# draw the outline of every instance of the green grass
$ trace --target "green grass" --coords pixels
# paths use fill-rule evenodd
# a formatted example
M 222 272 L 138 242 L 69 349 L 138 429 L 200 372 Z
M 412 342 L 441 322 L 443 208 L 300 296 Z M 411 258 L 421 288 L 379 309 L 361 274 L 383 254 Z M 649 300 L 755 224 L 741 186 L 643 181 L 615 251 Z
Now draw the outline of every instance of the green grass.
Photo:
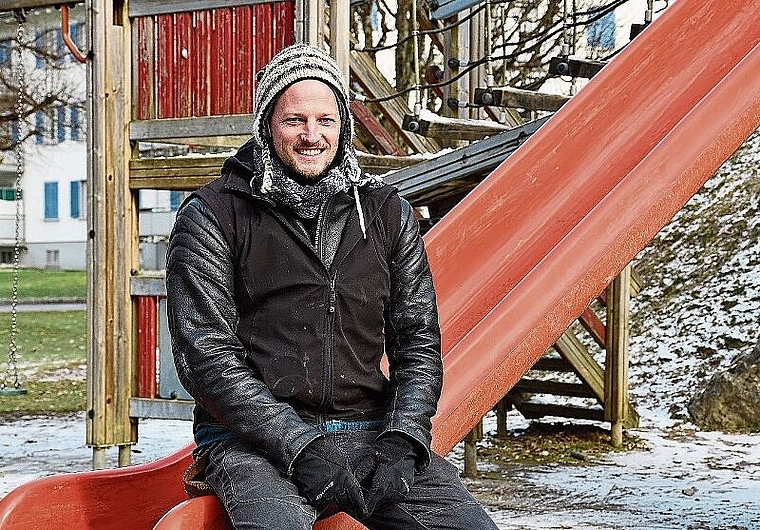
M 0 396 L 0 414 L 17 414 L 60 413 L 83 410 L 85 406 L 86 385 L 84 375 L 80 368 L 73 377 L 68 370 L 79 368 L 86 363 L 86 311 L 19 312 L 17 318 L 17 363 L 21 386 L 27 389 L 27 395 Z M 6 377 L 5 364 L 8 360 L 8 347 L 10 339 L 11 313 L 0 313 L 0 357 L 3 367 L 0 376 L 9 379 L 10 373 Z M 7 384 L 12 386 L 13 381 L 8 379 Z
M 29 300 L 84 299 L 86 295 L 86 271 L 66 271 L 31 269 L 21 269 L 19 272 L 18 295 L 20 301 Z M 12 268 L 2 268 L 0 272 L 0 300 L 9 301 L 12 296 L 13 272 Z

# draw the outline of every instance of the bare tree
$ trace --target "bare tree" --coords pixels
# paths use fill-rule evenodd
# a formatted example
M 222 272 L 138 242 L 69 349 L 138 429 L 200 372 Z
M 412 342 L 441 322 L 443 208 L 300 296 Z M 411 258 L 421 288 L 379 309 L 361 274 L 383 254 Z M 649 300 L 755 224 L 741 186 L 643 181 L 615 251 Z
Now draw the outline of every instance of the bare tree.
M 29 36 L 25 23 L 20 47 L 17 33 L 0 35 L 0 151 L 13 150 L 17 143 L 35 135 L 52 135 L 52 124 L 63 119 L 69 114 L 58 112 L 59 108 L 75 108 L 81 111 L 84 107 L 83 75 L 77 75 L 74 70 L 85 66 L 72 63 L 67 49 L 62 45 L 59 28 L 38 31 Z M 57 124 L 67 127 L 82 127 L 78 122 Z

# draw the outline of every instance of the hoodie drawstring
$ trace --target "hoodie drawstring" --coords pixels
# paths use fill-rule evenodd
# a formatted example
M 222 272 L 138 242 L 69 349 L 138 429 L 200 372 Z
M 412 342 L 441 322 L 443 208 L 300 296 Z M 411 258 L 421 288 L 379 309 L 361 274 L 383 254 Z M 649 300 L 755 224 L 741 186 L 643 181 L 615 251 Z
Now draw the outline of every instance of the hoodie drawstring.
M 353 187 L 354 196 L 358 214 L 360 227 L 363 234 L 364 239 L 367 240 L 365 221 L 362 207 L 360 201 L 359 195 L 358 188 L 356 184 L 351 187 Z

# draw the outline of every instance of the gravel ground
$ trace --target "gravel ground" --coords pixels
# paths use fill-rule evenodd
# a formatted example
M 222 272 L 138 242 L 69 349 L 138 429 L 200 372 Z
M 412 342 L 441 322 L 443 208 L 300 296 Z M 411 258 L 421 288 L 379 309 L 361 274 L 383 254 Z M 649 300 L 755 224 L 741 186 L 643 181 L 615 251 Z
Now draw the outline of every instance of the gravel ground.
M 674 430 L 643 429 L 631 432 L 643 440 L 646 450 L 626 453 L 609 453 L 596 460 L 576 465 L 497 465 L 481 462 L 482 477 L 466 480 L 469 488 L 488 509 L 501 529 L 575 529 L 579 530 L 639 529 L 656 530 L 675 529 L 746 530 L 760 528 L 760 435 L 733 435 L 697 432 L 688 429 Z M 27 481 L 45 475 L 90 470 L 92 453 L 84 443 L 85 416 L 78 414 L 54 417 L 26 417 L 0 424 L 0 497 Z M 140 424 L 140 439 L 133 449 L 133 463 L 153 461 L 185 445 L 191 438 L 190 422 L 162 420 L 143 420 Z M 448 457 L 461 467 L 461 446 Z M 117 454 L 115 448 L 108 453 L 108 466 L 115 466 Z M 521 418 L 510 416 L 510 425 L 520 427 Z

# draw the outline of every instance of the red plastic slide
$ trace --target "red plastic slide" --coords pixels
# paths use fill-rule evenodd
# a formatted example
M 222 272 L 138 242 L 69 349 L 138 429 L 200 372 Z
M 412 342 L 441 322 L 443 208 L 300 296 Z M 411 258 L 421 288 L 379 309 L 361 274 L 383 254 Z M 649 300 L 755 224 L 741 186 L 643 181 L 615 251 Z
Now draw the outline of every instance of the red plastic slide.
M 682 0 L 675 3 L 433 229 L 425 236 L 438 292 L 444 343 L 445 385 L 438 415 L 434 419 L 434 449 L 443 454 L 450 450 L 517 381 L 598 294 L 760 124 L 760 1 L 714 2 L 710 0 Z M 187 450 L 155 463 L 118 470 L 58 476 L 31 482 L 0 501 L 0 530 L 82 528 L 151 528 L 158 517 L 184 498 L 179 487 L 180 470 L 187 461 Z M 163 516 L 157 529 L 221 529 L 227 526 L 214 497 L 185 501 Z M 319 522 L 316 528 L 362 528 L 344 516 Z

